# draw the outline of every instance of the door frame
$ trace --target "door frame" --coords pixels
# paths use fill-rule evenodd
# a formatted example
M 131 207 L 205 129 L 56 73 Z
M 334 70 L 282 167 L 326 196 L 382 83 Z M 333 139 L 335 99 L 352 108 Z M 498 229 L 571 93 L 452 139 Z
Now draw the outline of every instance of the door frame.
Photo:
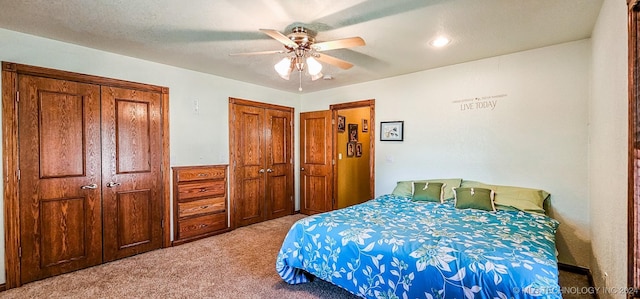
M 229 187 L 229 221 L 230 229 L 232 230 L 236 228 L 235 217 L 235 208 L 236 190 L 235 185 L 236 181 L 235 166 L 235 155 L 234 146 L 236 141 L 236 137 L 233 128 L 235 120 L 233 118 L 235 105 L 242 105 L 260 108 L 280 110 L 290 112 L 292 116 L 290 134 L 291 142 L 288 150 L 291 150 L 291 165 L 290 170 L 292 194 L 291 195 L 293 198 L 295 192 L 295 154 L 294 150 L 295 138 L 295 120 L 295 109 L 292 107 L 283 106 L 274 104 L 270 104 L 237 98 L 229 97 L 228 125 L 229 131 Z M 295 197 L 294 199 L 291 212 L 293 215 L 295 208 Z
M 640 130 L 640 122 L 638 105 L 640 101 L 640 89 L 638 77 L 640 73 L 640 63 L 637 61 L 640 56 L 638 44 L 640 32 L 639 24 L 640 22 L 640 1 L 636 0 L 627 0 L 628 10 L 628 122 L 628 188 L 627 192 L 628 220 L 627 234 L 628 238 L 627 259 L 627 285 L 630 290 L 635 290 L 627 296 L 630 298 L 640 297 L 640 246 L 637 245 L 640 240 L 640 190 L 638 186 L 640 183 L 640 169 L 637 165 L 640 158 L 638 151 L 640 141 L 640 137 L 637 135 Z
M 338 110 L 349 109 L 354 108 L 369 107 L 370 114 L 369 119 L 369 133 L 371 137 L 369 147 L 370 153 L 369 157 L 370 189 L 369 191 L 371 199 L 375 197 L 375 141 L 376 137 L 375 128 L 375 99 L 371 99 L 367 100 L 364 100 L 352 102 L 330 105 L 330 108 L 334 124 L 338 115 Z M 333 163 L 333 171 L 333 198 L 335 199 L 338 186 L 338 178 L 337 174 L 338 170 L 338 163 Z M 337 126 L 333 126 L 333 133 L 332 142 L 334 151 L 333 156 L 334 161 L 337 161 L 338 152 L 337 139 Z M 332 199 L 332 209 L 336 210 L 336 201 Z
M 18 75 L 30 75 L 100 85 L 155 92 L 161 93 L 162 149 L 162 161 L 161 170 L 162 174 L 163 222 L 163 248 L 170 246 L 171 229 L 167 222 L 170 218 L 170 190 L 169 127 L 169 88 L 146 84 L 58 70 L 3 61 L 2 66 L 2 124 L 3 142 L 2 146 L 3 164 L 4 215 L 5 247 L 6 289 L 18 287 L 21 285 L 20 253 L 20 228 L 18 182 L 19 173 L 18 164 L 18 111 L 17 104 L 19 100 L 18 87 Z

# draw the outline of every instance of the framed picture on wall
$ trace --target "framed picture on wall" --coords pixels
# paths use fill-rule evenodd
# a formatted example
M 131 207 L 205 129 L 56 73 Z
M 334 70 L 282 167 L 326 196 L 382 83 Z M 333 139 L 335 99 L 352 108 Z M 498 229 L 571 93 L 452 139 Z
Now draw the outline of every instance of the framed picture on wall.
M 403 121 L 390 121 L 386 122 L 380 122 L 380 141 L 403 141 Z
M 362 155 L 362 143 L 357 143 L 355 149 L 355 156 L 357 157 L 361 157 Z
M 362 119 L 362 132 L 368 132 L 368 119 Z
M 356 142 L 348 142 L 347 145 L 347 157 L 353 157 L 355 153 Z
M 345 130 L 345 124 L 346 120 L 345 116 L 338 115 L 338 120 L 337 131 L 340 132 L 344 132 Z
M 357 142 L 358 140 L 358 124 L 348 124 L 349 140 L 349 142 Z

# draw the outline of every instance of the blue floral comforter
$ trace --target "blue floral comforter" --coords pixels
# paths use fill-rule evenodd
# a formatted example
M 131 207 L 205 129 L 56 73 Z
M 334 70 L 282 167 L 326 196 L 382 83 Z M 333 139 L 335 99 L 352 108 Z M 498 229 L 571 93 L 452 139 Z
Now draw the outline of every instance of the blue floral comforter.
M 561 298 L 555 249 L 555 234 L 559 222 L 548 217 L 521 212 L 465 210 L 456 209 L 451 201 L 444 204 L 412 202 L 409 198 L 385 195 L 359 205 L 307 217 L 296 222 L 287 234 L 277 258 L 276 270 L 285 282 L 292 284 L 305 283 L 314 276 L 339 286 L 361 297 L 373 298 Z

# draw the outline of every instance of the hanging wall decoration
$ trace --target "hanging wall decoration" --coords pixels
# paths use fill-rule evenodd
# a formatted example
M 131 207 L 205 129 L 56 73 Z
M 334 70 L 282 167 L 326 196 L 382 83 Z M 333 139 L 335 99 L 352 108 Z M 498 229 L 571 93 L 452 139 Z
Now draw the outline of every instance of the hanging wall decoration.
M 403 121 L 391 121 L 387 122 L 380 122 L 380 141 L 403 141 Z

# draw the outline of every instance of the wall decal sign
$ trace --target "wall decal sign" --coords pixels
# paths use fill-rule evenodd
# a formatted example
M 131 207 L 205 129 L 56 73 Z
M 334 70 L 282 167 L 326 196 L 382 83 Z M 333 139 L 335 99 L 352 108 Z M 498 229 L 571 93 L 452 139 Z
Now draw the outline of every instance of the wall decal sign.
M 507 94 L 499 94 L 497 95 L 486 96 L 456 100 L 451 103 L 459 105 L 460 111 L 481 110 L 485 109 L 488 110 L 494 110 L 496 107 L 499 99 L 507 97 Z

